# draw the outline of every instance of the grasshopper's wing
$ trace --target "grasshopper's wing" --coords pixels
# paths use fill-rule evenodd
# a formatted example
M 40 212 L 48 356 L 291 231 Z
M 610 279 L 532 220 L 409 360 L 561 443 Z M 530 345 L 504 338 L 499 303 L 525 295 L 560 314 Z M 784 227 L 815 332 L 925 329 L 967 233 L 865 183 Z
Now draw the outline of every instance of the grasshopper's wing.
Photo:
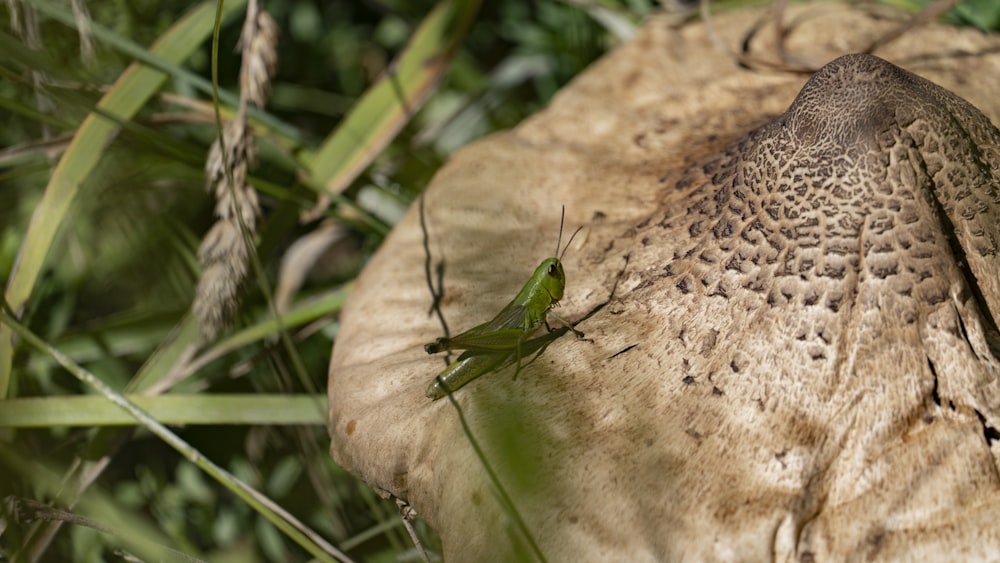
M 464 338 L 499 332 L 514 329 L 524 332 L 524 327 L 530 314 L 530 310 L 522 304 L 512 302 L 507 305 L 491 320 L 476 326 L 452 338 L 453 341 L 460 340 Z
M 433 343 L 424 347 L 430 353 L 435 353 L 446 350 L 464 350 L 486 352 L 508 352 L 516 349 L 526 338 L 525 332 L 520 329 L 507 329 L 492 332 L 476 333 L 463 333 L 450 339 L 440 338 Z
M 435 353 L 447 350 L 506 351 L 515 350 L 542 322 L 534 320 L 536 316 L 524 305 L 511 302 L 493 319 L 450 338 L 439 338 L 435 342 L 424 346 L 428 353 Z
M 477 331 L 479 333 L 485 333 L 496 332 L 511 329 L 517 329 L 523 332 L 530 332 L 540 324 L 540 320 L 536 321 L 535 318 L 540 318 L 539 313 L 528 307 L 523 304 L 512 301 L 507 305 L 491 320 L 467 332 Z M 545 315 L 543 310 L 540 315 Z

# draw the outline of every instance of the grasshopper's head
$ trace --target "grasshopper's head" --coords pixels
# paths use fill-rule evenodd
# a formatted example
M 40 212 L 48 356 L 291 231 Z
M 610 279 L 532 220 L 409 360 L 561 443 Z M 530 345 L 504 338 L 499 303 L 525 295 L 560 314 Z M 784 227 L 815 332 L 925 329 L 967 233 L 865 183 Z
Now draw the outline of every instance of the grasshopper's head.
M 535 278 L 548 294 L 551 297 L 552 303 L 558 302 L 563 296 L 566 281 L 562 263 L 557 257 L 551 257 L 546 259 L 539 265 L 534 274 Z
M 533 279 L 545 290 L 551 300 L 551 305 L 556 305 L 563 297 L 566 280 L 561 259 L 577 234 L 582 226 L 574 232 L 566 246 L 560 255 L 561 238 L 565 215 L 565 208 L 563 208 L 560 221 L 559 236 L 557 240 L 556 252 L 553 256 L 544 260 L 535 271 Z

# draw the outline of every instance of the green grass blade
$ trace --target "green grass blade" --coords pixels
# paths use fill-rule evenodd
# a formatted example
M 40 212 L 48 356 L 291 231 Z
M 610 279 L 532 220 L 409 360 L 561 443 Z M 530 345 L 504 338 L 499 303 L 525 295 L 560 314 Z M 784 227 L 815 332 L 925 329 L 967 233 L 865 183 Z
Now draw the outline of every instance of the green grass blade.
M 209 394 L 177 394 L 152 397 L 129 395 L 124 397 L 164 425 L 308 425 L 325 426 L 326 395 L 249 394 L 233 395 Z M 58 396 L 5 400 L 0 411 L 0 427 L 17 428 L 42 428 L 68 426 L 125 426 L 138 424 L 136 419 L 101 396 Z
M 59 229 L 82 184 L 93 170 L 105 152 L 105 147 L 115 136 L 119 126 L 94 112 L 86 118 L 56 167 L 29 225 L 7 284 L 6 299 L 12 309 L 19 314 L 32 293 L 49 251 L 55 241 Z M 118 79 L 111 89 L 98 103 L 97 109 L 120 120 L 129 120 L 159 90 L 167 77 L 166 73 L 134 62 Z M 176 63 L 184 60 L 199 47 L 212 30 L 215 2 L 206 2 L 190 12 L 159 38 L 149 51 L 162 59 Z M 7 396 L 13 357 L 13 336 L 7 326 L 0 326 L 0 399 Z M 241 0 L 233 0 L 227 4 L 227 10 L 235 10 L 245 3 Z
M 152 68 L 163 71 L 175 79 L 188 85 L 195 91 L 211 96 L 212 90 L 211 82 L 180 65 L 181 60 L 172 60 L 160 56 L 154 51 L 150 51 L 96 22 L 91 22 L 91 29 L 94 36 L 103 44 L 110 46 L 125 55 Z M 271 130 L 297 143 L 305 142 L 298 129 L 257 108 L 250 108 L 250 116 Z M 64 5 L 43 0 L 32 0 L 32 4 L 42 13 L 72 28 L 76 26 L 73 14 L 65 9 Z M 247 0 L 232 0 L 223 4 L 223 20 L 227 19 L 244 6 Z M 238 104 L 238 94 L 228 90 L 220 90 L 220 99 L 231 108 Z
M 188 312 L 174 328 L 167 339 L 143 365 L 127 386 L 127 390 L 131 392 L 145 392 L 158 382 L 168 378 L 171 371 L 184 364 L 195 351 L 200 339 L 199 327 L 196 319 Z
M 348 285 L 329 292 L 325 292 L 315 298 L 297 305 L 281 316 L 280 320 L 269 316 L 215 344 L 206 354 L 218 355 L 260 341 L 277 334 L 283 329 L 291 329 L 339 311 L 350 292 L 353 284 Z M 216 349 L 222 353 L 216 354 Z
M 31 506 L 20 505 L 17 509 L 29 513 L 20 515 L 38 522 L 66 522 L 72 525 L 90 527 L 109 535 L 132 556 L 138 556 L 147 561 L 176 561 L 197 562 L 203 560 L 169 547 L 174 542 L 145 515 L 124 507 L 110 495 L 99 488 L 92 489 L 75 502 L 68 502 L 66 498 L 66 484 L 63 476 L 69 471 L 64 467 L 61 472 L 45 463 L 26 458 L 10 448 L 0 448 L 0 471 L 6 476 L 16 475 L 31 482 L 38 497 L 50 499 L 48 503 L 32 502 L 38 512 L 31 511 Z M 11 561 L 36 561 L 39 553 L 33 551 L 27 542 L 14 541 L 5 545 L 13 550 L 4 555 L 12 556 Z M 13 496 L 4 500 L 12 507 L 30 500 Z M 67 504 L 74 505 L 71 513 L 60 509 Z
M 457 413 L 462 430 L 473 449 L 476 456 L 487 473 L 489 480 L 493 486 L 503 510 L 512 520 L 515 526 L 527 543 L 533 556 L 539 561 L 543 563 L 547 561 L 537 542 L 509 494 L 501 482 L 491 463 L 487 459 L 485 453 L 479 443 L 475 438 L 461 408 L 452 393 L 448 393 L 447 398 Z
M 241 499 L 302 548 L 321 561 L 351 561 L 348 557 L 327 542 L 274 502 L 207 458 L 180 437 L 124 396 L 116 392 L 100 379 L 74 362 L 58 350 L 50 346 L 10 316 L 5 307 L 0 313 L 0 321 L 33 347 L 50 355 L 77 379 L 101 395 L 107 401 L 123 410 L 140 424 Z
M 325 140 L 311 162 L 311 186 L 335 194 L 346 188 L 391 141 L 428 97 L 447 68 L 452 56 L 478 10 L 479 0 L 445 0 L 440 3 L 424 20 L 394 66 L 395 72 L 385 76 L 367 91 L 333 134 Z

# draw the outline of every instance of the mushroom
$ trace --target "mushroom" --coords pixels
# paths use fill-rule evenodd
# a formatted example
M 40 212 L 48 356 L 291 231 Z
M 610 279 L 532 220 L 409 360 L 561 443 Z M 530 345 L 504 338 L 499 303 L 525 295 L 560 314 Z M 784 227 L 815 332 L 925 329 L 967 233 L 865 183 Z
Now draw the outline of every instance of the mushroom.
M 515 516 L 491 482 L 450 400 L 430 401 L 423 393 L 444 364 L 421 347 L 442 334 L 425 277 L 425 247 L 417 208 L 410 210 L 363 272 L 346 307 L 330 367 L 330 428 L 334 460 L 382 492 L 404 499 L 440 532 L 446 560 L 511 560 L 535 548 L 552 560 L 797 560 L 994 558 L 1000 557 L 998 446 L 1000 351 L 1000 133 L 994 125 L 1000 105 L 983 93 L 977 99 L 988 115 L 941 86 L 875 56 L 856 54 L 837 57 L 804 82 L 796 74 L 741 70 L 713 47 L 703 23 L 674 28 L 654 17 L 632 42 L 609 55 L 562 92 L 548 109 L 515 129 L 466 147 L 438 174 L 424 196 L 431 263 L 444 263 L 441 313 L 455 331 L 489 320 L 512 297 L 555 244 L 562 205 L 568 228 L 584 227 L 565 253 L 566 290 L 558 311 L 588 338 L 559 337 L 513 381 L 512 369 L 486 374 L 452 394 L 473 436 L 516 510 Z M 879 54 L 955 88 L 972 68 L 978 81 L 1000 81 L 1000 39 L 931 25 L 905 36 Z M 786 49 L 826 59 L 892 25 L 854 7 L 794 9 Z M 714 33 L 733 44 L 747 27 L 745 12 L 717 17 Z M 948 48 L 964 49 L 964 58 L 935 55 Z

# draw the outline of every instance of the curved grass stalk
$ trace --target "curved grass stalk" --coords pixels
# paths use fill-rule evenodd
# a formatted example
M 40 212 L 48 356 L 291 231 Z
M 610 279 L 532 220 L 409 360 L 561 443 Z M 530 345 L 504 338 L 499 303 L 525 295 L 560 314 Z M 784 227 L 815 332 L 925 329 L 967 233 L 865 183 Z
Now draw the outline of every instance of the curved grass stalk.
M 0 321 L 30 345 L 49 355 L 82 383 L 95 390 L 107 400 L 126 411 L 144 427 L 210 476 L 243 500 L 296 543 L 320 561 L 352 561 L 349 557 L 326 541 L 277 504 L 204 456 L 196 449 L 127 398 L 114 390 L 100 379 L 74 362 L 60 351 L 50 346 L 16 320 L 5 304 L 0 313 Z
M 453 394 L 449 392 L 446 396 L 456 411 L 463 431 L 483 467 L 501 502 L 502 508 L 514 522 L 517 529 L 524 536 L 537 560 L 544 563 L 546 559 L 539 546 L 513 501 L 500 481 L 496 473 L 487 459 L 480 445 L 473 435 L 470 427 L 458 402 L 454 399 Z
M 118 133 L 118 125 L 94 111 L 84 120 L 56 167 L 33 216 L 6 287 L 5 297 L 15 315 L 20 315 L 34 288 L 53 244 L 79 189 L 104 155 L 104 148 Z M 97 104 L 98 109 L 121 120 L 130 120 L 160 88 L 167 78 L 167 73 L 136 62 L 127 69 Z M 190 12 L 157 40 L 148 51 L 164 60 L 177 63 L 186 59 L 211 32 L 214 19 L 211 15 L 215 8 L 214 2 L 205 2 Z M 8 327 L 0 325 L 0 399 L 6 398 L 11 372 L 14 343 L 13 335 Z M 243 5 L 246 0 L 232 0 L 226 8 L 227 13 Z

